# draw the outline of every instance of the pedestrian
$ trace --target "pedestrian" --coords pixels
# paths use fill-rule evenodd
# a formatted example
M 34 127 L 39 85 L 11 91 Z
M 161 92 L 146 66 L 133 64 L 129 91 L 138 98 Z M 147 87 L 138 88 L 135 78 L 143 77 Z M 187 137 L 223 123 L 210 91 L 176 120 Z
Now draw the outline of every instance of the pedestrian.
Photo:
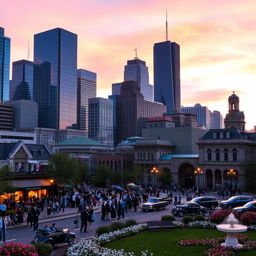
M 39 221 L 40 210 L 36 207 L 33 207 L 32 209 L 33 223 L 34 230 L 37 230 L 38 229 Z
M 7 218 L 5 217 L 7 216 L 4 216 L 0 217 L 0 241 L 2 240 L 4 244 L 6 241 L 6 230 L 8 222 Z
M 32 227 L 33 219 L 32 210 L 31 212 L 32 208 L 31 206 L 28 210 L 27 217 L 27 227 L 30 223 L 30 227 Z
M 82 232 L 87 232 L 87 225 L 88 217 L 88 213 L 87 209 L 83 209 L 80 213 L 81 223 L 80 231 L 81 233 L 83 229 L 84 231 Z

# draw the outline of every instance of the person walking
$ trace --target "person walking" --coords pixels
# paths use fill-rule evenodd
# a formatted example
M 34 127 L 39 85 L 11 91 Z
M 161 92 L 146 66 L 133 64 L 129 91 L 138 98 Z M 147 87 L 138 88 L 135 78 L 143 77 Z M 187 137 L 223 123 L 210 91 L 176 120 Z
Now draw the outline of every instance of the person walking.
M 83 229 L 84 231 L 82 232 L 87 232 L 87 225 L 88 217 L 88 213 L 87 209 L 83 208 L 80 213 L 81 223 L 80 231 L 81 233 Z
M 3 217 L 0 217 L 0 241 L 2 240 L 4 244 L 6 241 L 6 230 L 8 222 L 7 218 L 5 216 L 1 216 Z
M 33 224 L 34 230 L 37 230 L 38 229 L 39 221 L 40 210 L 36 207 L 33 207 L 31 211 L 32 211 L 33 220 Z

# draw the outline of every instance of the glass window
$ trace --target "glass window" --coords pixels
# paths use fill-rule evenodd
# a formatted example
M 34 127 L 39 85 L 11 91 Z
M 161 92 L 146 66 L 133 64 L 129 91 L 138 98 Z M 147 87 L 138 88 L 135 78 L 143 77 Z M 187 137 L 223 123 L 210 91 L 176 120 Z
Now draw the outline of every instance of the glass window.
M 220 161 L 220 150 L 218 149 L 216 149 L 216 161 Z

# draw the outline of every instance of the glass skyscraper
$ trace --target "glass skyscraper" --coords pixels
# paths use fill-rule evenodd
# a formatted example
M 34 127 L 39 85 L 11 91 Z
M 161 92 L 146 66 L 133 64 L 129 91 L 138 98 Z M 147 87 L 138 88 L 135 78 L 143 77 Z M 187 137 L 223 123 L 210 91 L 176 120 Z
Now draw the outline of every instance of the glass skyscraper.
M 160 102 L 167 106 L 167 113 L 180 113 L 180 46 L 174 42 L 166 41 L 154 44 L 154 99 L 156 102 Z
M 140 91 L 144 97 L 145 100 L 153 101 L 153 86 L 149 84 L 149 78 L 148 67 L 146 66 L 146 62 L 141 60 L 136 57 L 135 59 L 127 61 L 127 65 L 125 66 L 124 75 L 124 81 L 130 81 L 128 80 L 136 81 L 139 87 L 140 87 Z
M 77 50 L 77 35 L 61 28 L 57 28 L 34 35 L 34 60 L 35 64 L 40 64 L 46 61 L 51 64 L 51 84 L 53 93 L 51 95 L 53 103 L 52 105 L 56 110 L 56 127 L 51 128 L 63 129 L 77 122 Z
M 14 98 L 15 90 L 18 85 L 27 83 L 27 84 L 29 88 L 30 99 L 33 99 L 33 78 L 34 66 L 33 62 L 26 60 L 21 60 L 19 61 L 13 62 L 12 67 L 12 80 L 10 86 L 10 99 L 13 100 Z
M 4 34 L 4 28 L 0 27 L 0 102 L 8 101 L 9 99 L 9 81 L 10 63 L 10 38 L 5 37 Z
M 96 73 L 86 70 L 82 69 L 78 69 L 77 74 L 77 119 L 78 129 L 82 130 L 86 130 L 88 133 L 88 100 L 91 98 L 95 98 L 96 96 L 96 83 L 97 77 Z

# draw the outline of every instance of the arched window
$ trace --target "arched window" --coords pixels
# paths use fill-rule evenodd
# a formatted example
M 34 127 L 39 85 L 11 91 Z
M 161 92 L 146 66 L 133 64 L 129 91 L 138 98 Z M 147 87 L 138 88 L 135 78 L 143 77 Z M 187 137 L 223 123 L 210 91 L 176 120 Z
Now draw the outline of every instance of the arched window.
M 215 152 L 216 160 L 216 161 L 220 161 L 220 150 L 218 149 L 217 148 Z
M 212 151 L 213 150 L 209 149 L 207 151 L 207 160 L 210 161 L 212 160 Z
M 224 149 L 224 161 L 228 161 L 228 149 Z
M 237 151 L 238 150 L 234 149 L 232 150 L 233 160 L 233 161 L 237 161 Z

